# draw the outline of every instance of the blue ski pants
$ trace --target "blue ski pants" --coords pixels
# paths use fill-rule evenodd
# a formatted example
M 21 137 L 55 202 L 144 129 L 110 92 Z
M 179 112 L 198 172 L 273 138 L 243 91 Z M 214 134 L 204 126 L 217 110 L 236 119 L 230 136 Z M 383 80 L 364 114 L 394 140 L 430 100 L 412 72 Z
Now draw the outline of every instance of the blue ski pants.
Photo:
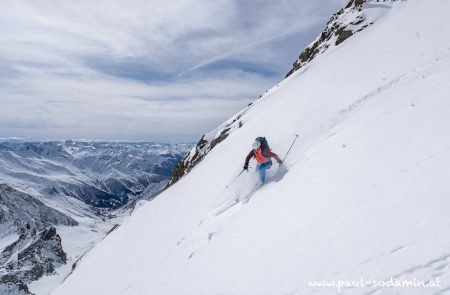
M 259 173 L 259 179 L 261 183 L 264 183 L 265 181 L 266 171 L 268 168 L 269 170 L 272 165 L 272 161 L 270 161 L 260 164 L 258 164 L 257 169 Z

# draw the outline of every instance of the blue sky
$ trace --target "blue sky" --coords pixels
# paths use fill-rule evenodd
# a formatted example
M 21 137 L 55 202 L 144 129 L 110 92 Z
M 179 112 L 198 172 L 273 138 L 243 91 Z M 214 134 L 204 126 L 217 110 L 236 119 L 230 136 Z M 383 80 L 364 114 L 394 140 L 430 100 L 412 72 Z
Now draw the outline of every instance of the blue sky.
M 315 38 L 333 13 L 345 4 L 345 0 L 312 1 L 308 0 L 185 0 L 167 1 L 145 0 L 52 1 L 48 0 L 3 0 L 0 15 L 0 122 L 0 138 L 19 137 L 41 140 L 52 139 L 90 139 L 175 142 L 182 141 L 196 141 L 204 133 L 214 128 L 282 79 L 303 48 Z

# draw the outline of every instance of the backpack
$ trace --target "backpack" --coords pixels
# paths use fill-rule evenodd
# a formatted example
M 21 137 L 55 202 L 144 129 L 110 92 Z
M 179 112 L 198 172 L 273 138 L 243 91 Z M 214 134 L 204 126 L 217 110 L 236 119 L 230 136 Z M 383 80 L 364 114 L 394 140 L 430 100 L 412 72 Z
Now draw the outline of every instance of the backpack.
M 261 148 L 270 150 L 270 148 L 267 141 L 265 137 L 257 137 L 256 140 L 257 141 L 260 143 Z

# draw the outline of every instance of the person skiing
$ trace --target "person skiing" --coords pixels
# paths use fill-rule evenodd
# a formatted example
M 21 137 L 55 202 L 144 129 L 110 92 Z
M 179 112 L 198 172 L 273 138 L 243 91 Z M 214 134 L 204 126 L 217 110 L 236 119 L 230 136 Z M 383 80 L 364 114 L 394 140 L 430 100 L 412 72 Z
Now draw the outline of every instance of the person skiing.
M 278 155 L 274 153 L 270 150 L 269 146 L 265 137 L 257 137 L 253 144 L 252 149 L 247 156 L 245 162 L 244 166 L 244 170 L 248 170 L 248 165 L 251 158 L 255 157 L 257 163 L 257 169 L 259 173 L 259 179 L 262 185 L 265 181 L 266 170 L 272 166 L 272 162 L 271 158 L 274 157 L 280 166 L 282 162 Z

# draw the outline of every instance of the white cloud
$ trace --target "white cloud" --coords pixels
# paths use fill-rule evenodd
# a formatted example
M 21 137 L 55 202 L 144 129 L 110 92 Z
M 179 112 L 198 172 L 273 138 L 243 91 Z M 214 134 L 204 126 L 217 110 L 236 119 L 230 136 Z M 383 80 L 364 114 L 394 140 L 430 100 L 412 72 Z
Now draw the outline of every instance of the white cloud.
M 302 48 L 310 41 L 333 11 L 343 4 L 344 0 L 329 1 L 325 3 L 305 0 L 278 1 L 262 0 L 246 1 L 240 0 L 116 1 L 93 1 L 7 0 L 2 2 L 0 13 L 0 137 L 18 136 L 39 138 L 91 138 L 143 140 L 193 140 L 240 109 L 281 78 Z

